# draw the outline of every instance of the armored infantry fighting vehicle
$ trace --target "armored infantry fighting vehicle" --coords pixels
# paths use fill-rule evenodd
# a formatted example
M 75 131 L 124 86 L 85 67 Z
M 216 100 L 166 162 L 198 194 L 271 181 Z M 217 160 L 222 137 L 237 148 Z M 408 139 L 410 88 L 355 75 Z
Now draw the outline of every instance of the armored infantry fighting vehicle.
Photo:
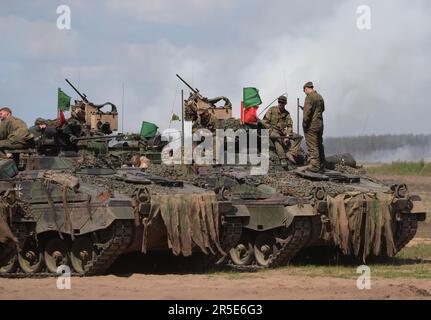
M 245 168 L 233 167 L 197 167 L 187 170 L 161 165 L 151 165 L 147 172 L 173 179 L 181 179 L 189 183 L 215 192 L 219 201 L 228 201 L 233 204 L 236 216 L 243 218 L 243 227 L 241 239 L 229 253 L 229 259 L 234 265 L 241 266 L 257 265 L 267 267 L 286 265 L 303 249 L 314 247 L 338 247 L 342 254 L 355 257 L 363 261 L 373 257 L 392 257 L 404 247 L 416 234 L 418 221 L 426 220 L 426 212 L 420 197 L 409 193 L 406 185 L 387 186 L 352 169 L 336 167 L 340 170 L 328 170 L 323 176 L 299 171 L 287 171 L 280 167 L 272 166 L 266 176 L 250 176 Z
M 241 240 L 230 252 L 230 260 L 237 265 L 248 265 L 255 264 L 266 267 L 286 264 L 304 248 L 324 246 L 329 247 L 338 247 L 343 254 L 355 257 L 364 261 L 371 257 L 392 257 L 398 252 L 415 236 L 418 222 L 426 219 L 425 208 L 419 196 L 411 194 L 405 184 L 387 186 L 367 176 L 362 172 L 351 167 L 355 165 L 351 156 L 337 155 L 330 159 L 328 168 L 324 174 L 315 174 L 298 169 L 282 167 L 272 156 L 269 172 L 263 176 L 249 176 L 247 168 L 220 166 L 200 168 L 195 166 L 186 173 L 176 168 L 150 166 L 150 172 L 162 175 L 171 179 L 182 179 L 192 184 L 216 192 L 218 199 L 232 201 L 238 216 L 245 218 Z M 199 91 L 190 87 L 193 93 L 184 103 L 185 106 L 199 106 L 209 108 L 207 100 L 199 95 Z M 232 118 L 227 119 L 219 118 L 221 128 L 232 124 L 236 125 L 235 130 L 244 127 Z
M 84 105 L 83 126 L 92 130 L 70 140 L 77 145 L 78 152 L 58 150 L 58 154 L 43 154 L 43 144 L 36 150 L 17 150 L 19 161 L 5 160 L 0 164 L 0 195 L 3 203 L 11 203 L 2 212 L 0 223 L 0 273 L 4 275 L 26 275 L 55 274 L 59 266 L 68 265 L 77 273 L 85 275 L 103 274 L 122 253 L 139 251 L 144 254 L 152 251 L 169 250 L 175 255 L 189 256 L 202 255 L 209 261 L 213 261 L 230 250 L 242 236 L 241 220 L 229 201 L 219 201 L 213 191 L 146 173 L 139 168 L 121 168 L 121 160 L 117 156 L 108 154 L 108 142 L 112 137 L 104 135 L 100 130 L 108 126 L 98 125 L 86 112 L 97 113 L 97 119 L 106 119 L 100 108 L 86 108 L 88 101 L 81 101 Z M 108 125 L 115 132 L 115 122 Z

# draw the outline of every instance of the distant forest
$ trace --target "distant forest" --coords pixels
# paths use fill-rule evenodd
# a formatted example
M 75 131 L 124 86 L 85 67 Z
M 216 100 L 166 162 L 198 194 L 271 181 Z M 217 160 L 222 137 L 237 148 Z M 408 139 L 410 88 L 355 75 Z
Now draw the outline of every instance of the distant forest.
M 417 135 L 409 134 L 407 135 L 377 135 L 350 137 L 333 137 L 325 138 L 324 142 L 325 148 L 325 153 L 328 155 L 340 153 L 351 153 L 357 160 L 371 162 L 411 161 L 418 161 L 420 160 L 431 161 L 431 135 Z

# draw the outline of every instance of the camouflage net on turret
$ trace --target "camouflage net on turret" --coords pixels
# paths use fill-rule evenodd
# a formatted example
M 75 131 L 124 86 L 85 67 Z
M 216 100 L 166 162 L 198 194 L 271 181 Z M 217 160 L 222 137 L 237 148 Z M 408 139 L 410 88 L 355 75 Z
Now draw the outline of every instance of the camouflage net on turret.
M 168 239 L 168 244 L 174 255 L 191 256 L 194 245 L 198 246 L 207 255 L 210 253 L 214 255 L 218 253 L 225 254 L 222 249 L 219 242 L 219 215 L 217 199 L 215 194 L 211 192 L 210 193 L 188 194 L 151 194 L 151 212 L 150 217 L 144 225 L 151 225 L 151 221 L 161 216 L 167 231 Z M 143 251 L 146 251 L 145 231 L 144 233 Z
M 357 193 L 346 193 L 334 197 L 328 196 L 329 217 L 333 228 L 334 241 L 345 255 L 353 255 L 365 261 L 368 256 L 379 256 L 383 249 L 388 257 L 393 257 L 396 252 L 393 236 L 392 227 L 392 208 L 391 204 L 394 197 L 390 194 L 380 193 L 375 194 Z

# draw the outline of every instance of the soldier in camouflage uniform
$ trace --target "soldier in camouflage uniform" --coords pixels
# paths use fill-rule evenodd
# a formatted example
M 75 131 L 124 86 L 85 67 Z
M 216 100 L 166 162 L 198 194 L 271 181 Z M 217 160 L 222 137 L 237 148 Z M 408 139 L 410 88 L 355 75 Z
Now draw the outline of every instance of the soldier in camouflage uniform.
M 184 113 L 184 120 L 187 121 L 196 122 L 198 118 L 198 115 L 196 107 L 194 104 L 189 102 L 185 104 Z
M 6 155 L 5 150 L 26 149 L 32 147 L 34 142 L 33 137 L 24 121 L 13 116 L 11 109 L 7 107 L 0 108 L 0 121 L 1 119 L 0 128 L 0 157 L 4 157 Z
M 307 82 L 304 86 L 304 91 L 306 95 L 303 111 L 303 128 L 308 150 L 310 164 L 306 169 L 312 172 L 323 172 L 325 167 L 325 156 L 323 142 L 323 132 L 324 128 L 323 117 L 323 113 L 325 109 L 324 101 L 321 95 L 314 90 L 314 86 L 312 82 Z
M 278 106 L 271 107 L 265 115 L 263 121 L 264 127 L 269 130 L 269 135 L 272 139 L 278 156 L 282 164 L 286 165 L 288 159 L 291 163 L 295 163 L 295 157 L 299 154 L 301 138 L 300 137 L 288 138 L 289 135 L 293 135 L 293 122 L 289 112 L 284 108 L 287 104 L 287 98 L 281 95 L 278 99 Z M 279 138 L 283 136 L 287 138 Z
M 213 133 L 214 135 L 216 132 L 216 128 L 217 130 L 219 126 L 218 119 L 210 113 L 208 109 L 202 109 L 198 111 L 198 117 L 193 126 L 193 132 L 195 132 L 199 129 L 207 129 Z

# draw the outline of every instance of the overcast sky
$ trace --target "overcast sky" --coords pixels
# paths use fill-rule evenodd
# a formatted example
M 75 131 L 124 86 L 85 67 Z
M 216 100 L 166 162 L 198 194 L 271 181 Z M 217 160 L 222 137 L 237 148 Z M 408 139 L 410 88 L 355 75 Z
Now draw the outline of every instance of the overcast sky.
M 431 133 L 430 101 L 427 97 L 431 89 L 431 2 L 427 0 L 274 1 L 226 0 L 213 1 L 195 0 L 156 1 L 144 0 L 72 1 L 60 0 L 0 1 L 0 105 L 12 106 L 15 114 L 31 124 L 36 117 L 56 117 L 57 87 L 76 97 L 64 81 L 67 76 L 95 103 L 110 101 L 122 107 L 122 83 L 125 82 L 125 131 L 137 131 L 142 120 L 156 122 L 162 129 L 168 126 L 172 109 L 180 114 L 180 86 L 174 74 L 179 73 L 208 97 L 227 95 L 234 103 L 234 114 L 238 115 L 243 87 L 258 87 L 265 105 L 286 90 L 289 95 L 289 108 L 296 118 L 296 98 L 304 99 L 302 84 L 311 80 L 326 100 L 325 136 L 357 135 L 388 133 Z M 56 8 L 63 3 L 71 7 L 71 30 L 58 30 Z M 357 25 L 359 5 L 368 5 L 371 9 L 371 30 L 358 30 Z

